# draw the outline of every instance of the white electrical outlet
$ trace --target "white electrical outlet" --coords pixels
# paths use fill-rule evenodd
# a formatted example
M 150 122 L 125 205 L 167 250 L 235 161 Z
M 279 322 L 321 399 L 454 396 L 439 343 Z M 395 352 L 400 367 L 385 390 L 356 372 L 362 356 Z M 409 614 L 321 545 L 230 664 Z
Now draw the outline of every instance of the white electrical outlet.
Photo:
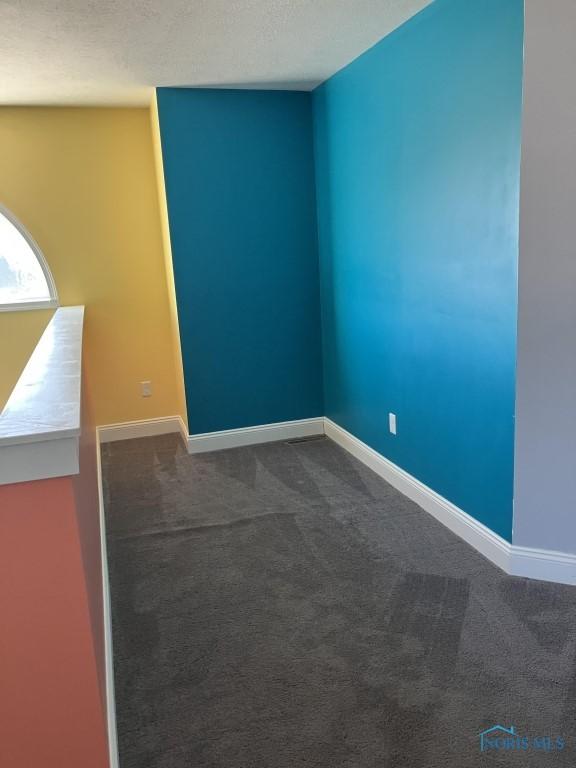
M 397 434 L 397 430 L 396 415 L 392 413 L 389 413 L 389 429 L 391 434 L 395 435 Z
M 141 395 L 143 397 L 151 397 L 152 395 L 152 385 L 151 381 L 142 381 L 141 383 L 140 381 Z

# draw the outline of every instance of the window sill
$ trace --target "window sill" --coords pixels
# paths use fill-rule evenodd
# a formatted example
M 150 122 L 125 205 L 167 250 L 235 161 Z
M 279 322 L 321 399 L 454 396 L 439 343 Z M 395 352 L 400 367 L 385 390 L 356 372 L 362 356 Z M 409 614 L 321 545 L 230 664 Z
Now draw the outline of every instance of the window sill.
M 58 309 L 58 302 L 54 299 L 50 300 L 39 301 L 21 302 L 5 304 L 0 304 L 0 312 L 6 312 L 27 311 L 47 309 Z
M 0 485 L 78 474 L 78 446 L 80 431 L 80 400 L 82 351 L 83 307 L 66 307 L 57 310 L 31 356 L 0 417 Z

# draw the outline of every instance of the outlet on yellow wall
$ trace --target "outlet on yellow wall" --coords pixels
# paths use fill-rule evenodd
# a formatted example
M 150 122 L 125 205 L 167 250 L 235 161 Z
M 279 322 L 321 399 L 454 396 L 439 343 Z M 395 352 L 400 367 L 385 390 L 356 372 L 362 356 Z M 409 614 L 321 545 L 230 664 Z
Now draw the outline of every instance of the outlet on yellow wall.
M 31 233 L 45 255 L 55 278 L 61 305 L 86 305 L 84 363 L 89 380 L 97 425 L 176 415 L 187 418 L 182 400 L 182 370 L 178 369 L 174 329 L 163 245 L 150 113 L 149 109 L 86 108 L 5 108 L 0 108 L 0 202 L 10 209 Z M 0 393 L 14 385 L 35 334 L 39 336 L 47 317 L 36 312 L 0 313 L 0 339 L 11 338 L 10 351 L 0 368 Z M 142 398 L 133 383 L 145 380 L 154 380 L 154 397 Z

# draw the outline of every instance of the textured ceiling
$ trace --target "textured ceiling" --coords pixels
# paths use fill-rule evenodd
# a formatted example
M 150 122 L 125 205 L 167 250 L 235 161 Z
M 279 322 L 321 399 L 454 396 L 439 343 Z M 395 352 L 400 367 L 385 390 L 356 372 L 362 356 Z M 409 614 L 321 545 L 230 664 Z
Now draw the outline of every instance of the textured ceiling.
M 431 1 L 425 0 L 0 0 L 0 104 L 147 104 L 153 85 L 215 86 L 310 89 L 327 78 L 425 6 Z

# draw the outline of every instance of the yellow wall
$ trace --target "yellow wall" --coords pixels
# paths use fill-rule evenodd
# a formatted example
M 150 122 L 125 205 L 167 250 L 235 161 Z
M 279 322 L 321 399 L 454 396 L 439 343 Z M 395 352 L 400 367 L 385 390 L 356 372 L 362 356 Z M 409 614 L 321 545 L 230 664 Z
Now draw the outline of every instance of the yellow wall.
M 85 304 L 85 361 L 93 398 L 97 425 L 184 414 L 180 393 L 182 389 L 181 374 L 175 363 L 175 346 L 164 258 L 150 114 L 148 109 L 76 108 L 0 108 L 0 201 L 22 221 L 42 249 L 54 275 L 61 305 Z M 39 314 L 22 312 L 0 314 L 0 356 L 2 361 L 19 357 L 17 351 L 37 326 L 33 316 Z M 154 396 L 142 399 L 138 382 L 151 380 Z M 0 378 L 16 380 L 13 369 L 9 375 L 0 372 Z
M 155 90 L 150 111 L 157 184 L 158 199 L 160 212 L 164 259 L 166 273 L 171 326 L 172 350 L 175 370 L 177 371 L 176 381 L 177 387 L 178 411 L 187 425 L 187 415 L 182 358 L 177 307 L 170 235 L 162 153 L 158 110 Z
M 12 390 L 53 313 L 53 309 L 43 311 L 5 312 L 0 313 L 0 411 L 2 410 Z

